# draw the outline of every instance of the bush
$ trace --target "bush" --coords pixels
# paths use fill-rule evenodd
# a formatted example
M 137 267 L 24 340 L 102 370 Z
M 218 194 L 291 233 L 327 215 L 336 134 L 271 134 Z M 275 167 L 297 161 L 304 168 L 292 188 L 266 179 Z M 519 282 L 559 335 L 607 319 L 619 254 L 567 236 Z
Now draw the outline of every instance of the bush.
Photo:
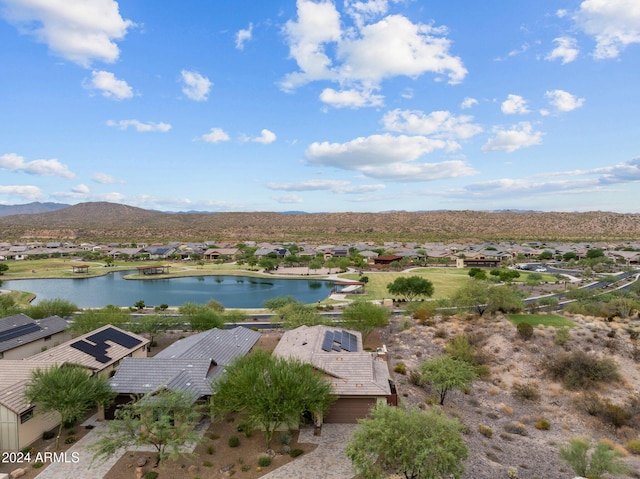
M 541 430 L 545 430 L 545 431 L 550 429 L 550 423 L 549 421 L 545 419 L 541 419 L 541 420 L 535 423 L 534 426 L 536 429 Z
M 209 461 L 204 461 L 203 464 L 204 467 L 213 467 L 213 463 Z
M 640 440 L 630 440 L 632 441 L 628 441 L 625 445 L 626 450 L 630 453 L 636 455 L 640 455 Z
M 260 456 L 258 460 L 258 465 L 261 467 L 266 467 L 270 465 L 271 463 L 271 458 L 268 456 Z
M 230 435 L 228 439 L 228 446 L 232 448 L 238 447 L 240 444 L 240 442 L 238 436 L 234 435 Z
M 57 434 L 53 431 L 45 431 L 44 433 L 43 431 L 42 438 L 44 440 L 48 440 L 54 438 L 56 435 Z
M 529 383 L 522 384 L 514 383 L 512 387 L 513 391 L 513 395 L 518 398 L 531 401 L 536 401 L 540 398 L 540 394 L 539 389 L 537 383 L 533 382 L 527 382 Z
M 289 432 L 281 432 L 279 436 L 279 440 L 280 444 L 287 445 L 291 444 L 292 438 L 292 434 Z
M 396 364 L 394 368 L 394 372 L 404 375 L 406 375 L 407 371 L 406 365 L 404 363 L 400 362 Z
M 43 467 L 44 463 L 42 462 L 36 462 L 31 466 L 35 469 L 38 469 L 42 467 Z
M 519 422 L 514 422 L 512 423 L 508 423 L 504 426 L 504 430 L 509 433 L 523 436 L 527 436 L 528 434 L 527 430 L 525 425 Z
M 556 329 L 556 332 L 554 340 L 555 344 L 562 346 L 563 346 L 569 342 L 570 338 L 570 330 L 567 326 L 563 326 Z
M 159 473 L 155 471 L 147 471 L 144 475 L 144 479 L 157 479 L 159 475 Z
M 66 444 L 71 444 L 75 443 L 77 439 L 76 438 L 75 436 L 70 436 L 66 438 L 64 442 Z
M 215 450 L 214 446 L 212 445 L 208 445 L 207 448 L 207 453 L 210 455 L 214 454 Z
M 609 423 L 617 428 L 627 425 L 633 415 L 628 411 L 621 407 L 607 402 L 604 406 L 601 412 L 601 417 L 604 421 Z
M 292 451 L 291 449 L 290 456 L 293 458 L 297 457 L 303 454 L 305 452 L 301 449 L 293 449 Z
M 424 386 L 425 382 L 422 376 L 419 371 L 415 370 L 411 370 L 408 377 L 409 382 L 414 385 L 420 387 Z
M 592 388 L 599 383 L 606 383 L 620 380 L 620 376 L 617 364 L 610 358 L 599 359 L 593 355 L 580 351 L 570 352 L 572 353 L 561 354 L 548 360 L 546 366 L 547 369 L 554 378 L 562 380 L 565 386 L 569 389 L 575 389 L 579 388 L 586 389 Z
M 493 434 L 493 432 L 491 428 L 487 426 L 485 426 L 481 424 L 481 425 L 478 426 L 478 432 L 484 436 L 488 438 L 491 438 Z
M 533 332 L 534 330 L 532 325 L 528 323 L 524 322 L 517 324 L 517 331 L 519 336 L 524 340 L 528 340 L 533 336 Z

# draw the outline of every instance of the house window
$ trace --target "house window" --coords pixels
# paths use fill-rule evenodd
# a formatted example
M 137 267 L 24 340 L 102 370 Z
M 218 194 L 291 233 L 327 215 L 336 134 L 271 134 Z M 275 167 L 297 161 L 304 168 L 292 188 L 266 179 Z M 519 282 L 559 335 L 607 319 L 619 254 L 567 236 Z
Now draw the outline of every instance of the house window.
M 28 410 L 20 415 L 20 422 L 21 424 L 24 423 L 29 420 L 34 416 L 34 411 L 35 407 L 33 407 Z
M 49 335 L 44 337 L 44 341 L 48 341 L 51 340 L 52 337 L 53 336 Z

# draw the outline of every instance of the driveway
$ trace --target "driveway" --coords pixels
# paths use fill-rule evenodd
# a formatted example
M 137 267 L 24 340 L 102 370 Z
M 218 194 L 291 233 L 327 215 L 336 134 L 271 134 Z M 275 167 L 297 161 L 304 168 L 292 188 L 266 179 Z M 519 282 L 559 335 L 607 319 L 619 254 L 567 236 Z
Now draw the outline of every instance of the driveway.
M 262 479 L 352 479 L 355 475 L 351 462 L 344 454 L 346 444 L 358 426 L 354 424 L 323 424 L 320 436 L 313 436 L 314 428 L 305 428 L 300 430 L 298 442 L 319 444 L 317 448 L 311 452 L 307 453 L 269 473 L 263 476 Z

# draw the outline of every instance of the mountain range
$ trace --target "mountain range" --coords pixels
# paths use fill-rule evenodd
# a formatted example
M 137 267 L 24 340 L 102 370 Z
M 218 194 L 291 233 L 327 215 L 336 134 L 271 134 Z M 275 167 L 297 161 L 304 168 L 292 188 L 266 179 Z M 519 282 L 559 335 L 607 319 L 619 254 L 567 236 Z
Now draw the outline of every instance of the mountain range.
M 522 240 L 555 241 L 640 241 L 640 215 L 605 212 L 551 212 L 507 211 L 493 212 L 471 211 L 431 211 L 415 212 L 397 211 L 378 213 L 231 212 L 217 213 L 199 212 L 167 213 L 107 202 L 89 202 L 72 205 L 53 203 L 32 203 L 27 205 L 3 206 L 0 210 L 0 241 L 57 240 L 125 242 L 138 241 L 199 241 L 238 242 L 250 240 L 257 241 L 288 241 L 322 243 L 339 243 L 361 241 L 381 242 L 386 241 L 409 242 L 445 241 L 468 242 Z

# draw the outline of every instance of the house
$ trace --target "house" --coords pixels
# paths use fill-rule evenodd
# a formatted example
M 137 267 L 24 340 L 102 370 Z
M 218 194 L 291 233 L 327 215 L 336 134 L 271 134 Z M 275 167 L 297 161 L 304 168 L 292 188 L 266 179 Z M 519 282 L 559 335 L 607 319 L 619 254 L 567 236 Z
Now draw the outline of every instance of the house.
M 303 326 L 285 332 L 273 352 L 276 355 L 293 358 L 312 364 L 316 369 L 324 373 L 325 377 L 330 383 L 337 398 L 326 415 L 321 420 L 326 423 L 356 423 L 358 419 L 366 417 L 373 406 L 379 402 L 396 404 L 397 398 L 394 385 L 391 380 L 386 358 L 376 353 L 364 351 L 361 333 L 340 328 L 320 325 L 311 327 Z
M 217 248 L 213 247 L 207 249 L 203 254 L 204 260 L 217 260 L 221 258 L 227 257 L 234 258 L 236 254 L 240 251 L 236 248 Z
M 193 401 L 210 396 L 211 392 L 210 384 L 218 378 L 235 358 L 246 355 L 250 351 L 261 336 L 259 332 L 239 326 L 230 330 L 213 329 L 193 335 L 175 342 L 152 358 L 125 358 L 109 384 L 118 395 L 113 407 L 106 411 L 106 418 L 112 418 L 116 407 L 130 401 L 132 395 L 142 395 L 163 388 L 186 391 L 192 394 Z
M 18 314 L 0 319 L 0 359 L 23 359 L 71 339 L 71 334 L 67 331 L 68 325 L 66 320 L 57 316 L 53 316 L 36 321 L 23 314 Z
M 77 364 L 86 368 L 90 374 L 109 374 L 116 369 L 121 360 L 127 357 L 146 357 L 146 349 L 149 339 L 122 330 L 109 324 L 96 330 L 25 359 L 8 359 L 0 361 L 0 451 L 17 451 L 32 443 L 41 437 L 43 432 L 50 430 L 61 422 L 58 413 L 38 414 L 38 405 L 29 403 L 24 397 L 24 392 L 34 370 L 55 367 L 62 367 L 66 364 Z
M 403 257 L 398 255 L 385 255 L 381 256 L 378 256 L 374 258 L 373 259 L 374 264 L 379 265 L 390 265 L 391 263 L 399 261 L 403 259 Z

